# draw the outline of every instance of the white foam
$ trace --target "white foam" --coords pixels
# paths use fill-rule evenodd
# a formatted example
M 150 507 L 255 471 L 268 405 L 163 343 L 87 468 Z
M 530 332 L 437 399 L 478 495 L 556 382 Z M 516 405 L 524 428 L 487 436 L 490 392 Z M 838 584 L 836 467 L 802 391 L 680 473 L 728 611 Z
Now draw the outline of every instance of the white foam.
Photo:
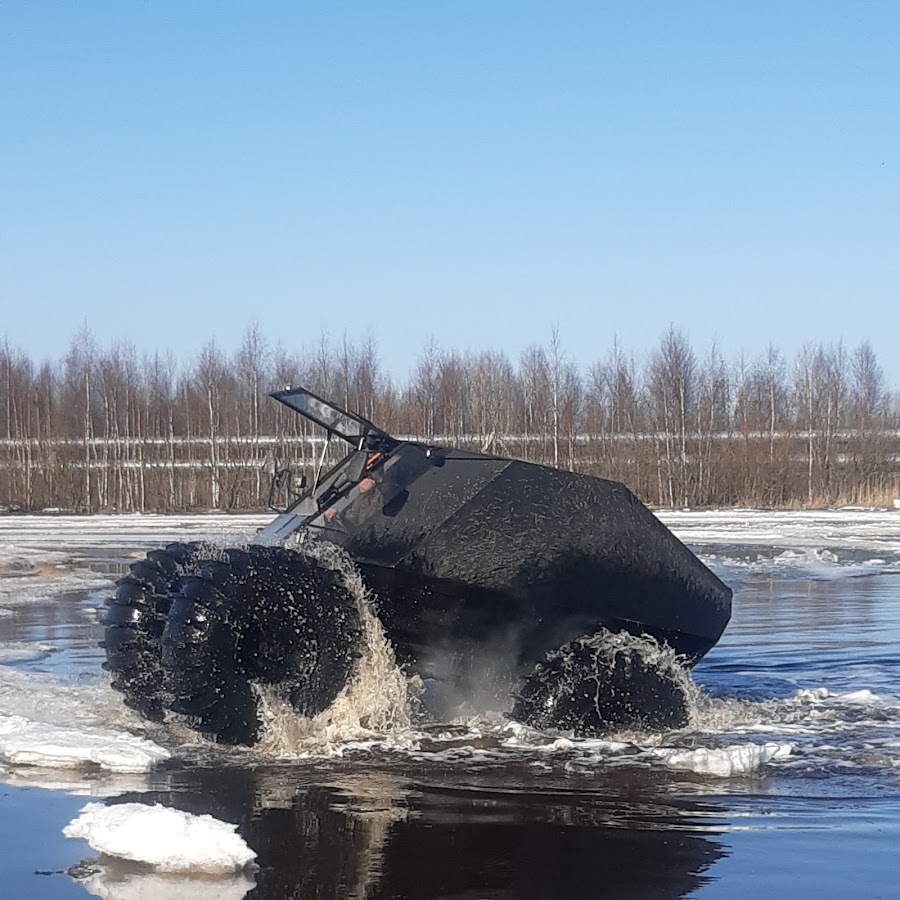
M 163 872 L 199 872 L 211 874 L 237 872 L 255 860 L 256 854 L 236 832 L 236 826 L 216 819 L 209 815 L 198 816 L 159 805 L 149 806 L 133 803 L 108 806 L 98 803 L 89 803 L 81 809 L 79 816 L 62 829 L 65 837 L 85 839 L 93 849 L 104 854 L 150 865 Z
M 718 748 L 679 749 L 673 748 L 653 748 L 650 752 L 662 760 L 669 768 L 726 778 L 749 775 L 757 772 L 760 767 L 772 761 L 787 758 L 793 752 L 793 745 L 786 743 L 768 742 L 762 745 L 753 744 L 735 745 Z
M 137 773 L 149 771 L 154 765 L 170 757 L 169 751 L 147 740 L 126 733 L 96 728 L 74 728 L 33 721 L 20 716 L 0 716 L 0 758 L 13 765 L 31 765 L 49 768 L 69 768 L 92 764 L 112 772 L 125 773 Z
M 297 716 L 290 704 L 276 689 L 258 688 L 263 726 L 258 749 L 266 753 L 297 758 L 342 756 L 347 752 L 382 747 L 392 749 L 410 748 L 416 744 L 416 735 L 412 728 L 415 686 L 399 668 L 380 621 L 373 611 L 374 599 L 364 584 L 358 569 L 344 552 L 330 544 L 303 549 L 313 554 L 318 561 L 337 572 L 356 601 L 360 616 L 362 646 L 356 671 L 329 707 L 311 719 Z
M 864 705 L 874 705 L 880 703 L 882 698 L 866 688 L 860 690 L 834 695 L 834 700 L 845 703 Z

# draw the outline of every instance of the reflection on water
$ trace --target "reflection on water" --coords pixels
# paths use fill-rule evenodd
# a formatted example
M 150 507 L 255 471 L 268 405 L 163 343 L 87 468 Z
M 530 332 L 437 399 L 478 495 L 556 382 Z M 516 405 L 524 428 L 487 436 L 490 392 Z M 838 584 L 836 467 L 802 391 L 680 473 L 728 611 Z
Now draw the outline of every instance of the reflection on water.
M 317 771 L 288 768 L 195 769 L 160 775 L 152 791 L 126 795 L 112 802 L 157 802 L 197 814 L 207 813 L 239 825 L 239 832 L 260 856 L 255 888 L 246 896 L 256 898 L 321 898 L 548 897 L 590 895 L 627 898 L 682 898 L 705 883 L 707 869 L 724 854 L 714 823 L 723 810 L 713 805 L 673 799 L 662 784 L 646 779 L 598 776 L 589 792 L 574 792 L 565 786 L 511 789 L 524 773 L 508 772 L 459 784 L 428 782 L 385 769 L 345 765 Z
M 54 597 L 48 602 L 33 603 L 15 608 L 6 616 L 0 617 L 0 646 L 12 642 L 24 642 L 36 644 L 46 648 L 48 652 L 37 655 L 33 662 L 24 663 L 21 668 L 31 668 L 46 672 L 57 672 L 69 675 L 96 675 L 102 660 L 102 651 L 98 645 L 100 629 L 97 623 L 96 607 L 99 601 L 93 591 L 70 591 Z

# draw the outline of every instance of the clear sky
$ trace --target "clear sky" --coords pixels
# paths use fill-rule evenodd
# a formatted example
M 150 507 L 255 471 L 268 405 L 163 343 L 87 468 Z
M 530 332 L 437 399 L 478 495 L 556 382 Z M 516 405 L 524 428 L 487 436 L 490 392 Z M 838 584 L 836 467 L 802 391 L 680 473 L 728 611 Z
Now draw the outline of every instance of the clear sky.
M 671 323 L 684 329 L 700 352 L 716 337 L 729 358 L 776 343 L 791 356 L 806 341 L 871 341 L 892 385 L 900 388 L 900 2 L 770 0 L 691 2 L 543 2 L 483 0 L 456 2 L 163 2 L 0 1 L 0 334 L 38 359 L 58 356 L 85 321 L 102 343 L 125 336 L 143 350 L 170 348 L 185 359 L 213 337 L 230 351 L 253 320 L 273 343 L 312 344 L 324 329 L 333 337 L 374 335 L 387 369 L 404 379 L 431 335 L 445 348 L 505 350 L 514 360 L 529 343 L 546 343 L 555 323 L 570 357 L 585 366 L 606 353 L 615 334 L 626 348 L 647 351 Z

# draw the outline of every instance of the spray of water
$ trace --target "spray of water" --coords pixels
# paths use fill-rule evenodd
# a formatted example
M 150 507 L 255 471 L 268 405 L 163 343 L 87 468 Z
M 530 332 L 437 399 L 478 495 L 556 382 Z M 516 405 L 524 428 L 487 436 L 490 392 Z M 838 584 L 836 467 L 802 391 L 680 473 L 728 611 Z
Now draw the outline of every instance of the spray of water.
M 389 740 L 393 747 L 410 746 L 415 740 L 412 728 L 416 698 L 415 684 L 400 670 L 375 610 L 375 599 L 365 585 L 359 570 L 346 553 L 332 544 L 306 543 L 301 550 L 319 564 L 335 570 L 357 603 L 360 619 L 360 654 L 355 673 L 327 710 L 312 718 L 298 717 L 287 700 L 276 688 L 257 686 L 263 728 L 258 748 L 262 753 L 282 755 L 339 755 L 348 743 Z

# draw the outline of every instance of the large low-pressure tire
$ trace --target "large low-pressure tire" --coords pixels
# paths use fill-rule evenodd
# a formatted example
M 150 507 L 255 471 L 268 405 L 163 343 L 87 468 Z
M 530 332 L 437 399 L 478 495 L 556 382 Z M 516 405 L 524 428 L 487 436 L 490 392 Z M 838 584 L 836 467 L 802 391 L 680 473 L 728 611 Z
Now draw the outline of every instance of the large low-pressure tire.
M 673 653 L 652 640 L 604 630 L 594 635 L 579 638 L 550 653 L 535 667 L 517 696 L 512 714 L 515 719 L 536 728 L 571 731 L 578 737 L 593 737 L 624 729 L 657 731 L 687 724 L 690 707 L 689 676 Z
M 105 648 L 106 658 L 103 668 L 110 672 L 112 687 L 123 694 L 125 703 L 150 720 L 159 721 L 163 718 L 166 699 L 163 687 L 160 641 L 177 581 L 198 551 L 198 544 L 171 543 L 164 548 L 150 551 L 146 557 L 131 564 L 128 573 L 118 581 L 115 595 L 107 600 L 101 616 L 105 631 L 101 647 Z
M 259 737 L 260 719 L 255 684 L 276 686 L 300 715 L 313 716 L 327 708 L 352 676 L 359 650 L 359 608 L 339 573 L 301 554 L 285 549 L 253 546 L 246 550 L 226 550 L 222 559 L 196 561 L 192 573 L 181 578 L 181 590 L 171 605 L 162 638 L 162 664 L 169 709 L 185 718 L 187 725 L 223 743 L 251 744 Z

